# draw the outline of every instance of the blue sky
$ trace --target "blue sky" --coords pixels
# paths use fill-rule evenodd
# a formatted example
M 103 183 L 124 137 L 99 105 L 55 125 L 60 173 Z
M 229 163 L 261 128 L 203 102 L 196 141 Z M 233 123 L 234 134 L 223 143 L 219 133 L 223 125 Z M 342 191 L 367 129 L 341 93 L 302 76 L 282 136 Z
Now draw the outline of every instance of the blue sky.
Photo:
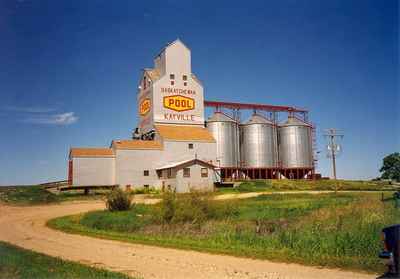
M 398 1 L 394 0 L 344 0 L 322 1 L 317 0 L 241 1 L 85 1 L 8 0 L 0 2 L 0 146 L 0 185 L 36 183 L 66 178 L 68 149 L 72 146 L 108 146 L 112 139 L 128 138 L 137 121 L 135 96 L 140 69 L 152 66 L 153 58 L 166 43 L 179 38 L 191 48 L 193 72 L 204 82 L 206 99 L 299 106 L 309 108 L 311 120 L 317 125 L 318 149 L 322 151 L 319 157 L 319 170 L 324 175 L 331 175 L 329 161 L 325 156 L 323 130 L 332 127 L 339 128 L 344 132 L 343 153 L 338 160 L 338 176 L 342 178 L 369 178 L 377 176 L 382 157 L 386 154 L 400 150 L 399 88 Z

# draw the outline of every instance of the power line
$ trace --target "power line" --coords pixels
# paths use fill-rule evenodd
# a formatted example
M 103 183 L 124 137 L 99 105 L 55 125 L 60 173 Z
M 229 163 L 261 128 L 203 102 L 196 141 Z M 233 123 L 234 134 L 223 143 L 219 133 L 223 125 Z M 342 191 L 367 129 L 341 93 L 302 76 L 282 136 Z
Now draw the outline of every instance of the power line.
M 342 152 L 342 148 L 340 144 L 339 143 L 339 139 L 342 139 L 345 135 L 338 130 L 339 129 L 329 128 L 331 129 L 326 129 L 325 132 L 324 136 L 326 137 L 328 141 L 327 148 L 327 156 L 332 159 L 333 179 L 334 177 L 335 183 L 335 194 L 337 191 L 337 184 L 336 179 L 337 181 L 336 162 L 336 157 Z

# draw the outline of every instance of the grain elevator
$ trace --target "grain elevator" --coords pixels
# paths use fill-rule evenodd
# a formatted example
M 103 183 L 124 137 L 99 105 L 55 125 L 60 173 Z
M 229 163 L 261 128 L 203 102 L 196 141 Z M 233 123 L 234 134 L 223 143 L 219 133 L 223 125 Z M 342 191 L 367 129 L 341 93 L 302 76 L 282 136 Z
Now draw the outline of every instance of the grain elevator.
M 68 181 L 72 185 L 117 185 L 128 188 L 154 187 L 160 189 L 170 188 L 180 192 L 186 192 L 192 189 L 212 189 L 215 182 L 249 179 L 309 179 L 313 177 L 315 168 L 314 151 L 314 127 L 308 120 L 308 110 L 287 106 L 210 101 L 204 100 L 203 84 L 192 71 L 190 49 L 178 39 L 164 47 L 154 59 L 154 67 L 142 69 L 136 96 L 138 121 L 131 138 L 113 140 L 109 147 L 95 148 L 71 148 L 69 155 Z M 214 110 L 207 116 L 205 108 Z

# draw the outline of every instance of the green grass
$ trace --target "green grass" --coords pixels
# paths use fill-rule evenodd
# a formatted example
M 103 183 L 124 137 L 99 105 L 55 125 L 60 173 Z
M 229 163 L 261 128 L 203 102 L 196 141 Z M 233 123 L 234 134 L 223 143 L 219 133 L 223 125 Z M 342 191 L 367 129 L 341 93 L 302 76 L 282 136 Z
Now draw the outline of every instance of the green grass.
M 260 192 L 267 191 L 288 191 L 295 190 L 299 191 L 314 190 L 335 190 L 336 182 L 332 180 L 290 180 L 287 179 L 283 180 L 261 180 L 245 181 L 241 183 L 236 187 L 224 188 L 218 188 L 217 192 L 220 194 L 229 193 Z M 341 191 L 392 191 L 396 189 L 396 187 L 385 182 L 375 181 L 361 181 L 341 180 L 337 181 L 338 190 Z
M 88 267 L 80 264 L 62 260 L 58 258 L 48 256 L 28 250 L 22 249 L 0 241 L 0 279 L 8 279 L 39 278 L 103 278 L 128 279 L 129 277 L 120 273 L 112 272 L 101 269 Z
M 34 185 L 30 186 L 4 186 L 0 187 L 0 202 L 19 205 L 34 205 L 54 203 L 73 200 L 103 199 L 107 191 L 101 190 L 91 191 L 89 195 L 84 195 L 82 190 L 67 192 L 63 192 L 58 195 L 49 192 L 39 185 Z M 331 180 L 318 180 L 314 181 L 300 180 L 260 180 L 258 181 L 246 181 L 241 183 L 240 186 L 233 188 L 219 188 L 216 194 L 234 193 L 257 192 L 269 191 L 272 192 L 279 191 L 302 190 L 334 190 L 334 182 Z M 339 180 L 339 190 L 354 190 L 377 191 L 393 191 L 394 187 L 384 182 L 374 181 L 351 181 Z M 153 188 L 146 189 L 135 189 L 131 194 L 147 194 L 149 198 L 159 198 L 161 193 Z
M 62 192 L 57 195 L 46 190 L 43 186 L 37 185 L 32 185 L 30 186 L 0 186 L 0 202 L 17 205 L 35 205 L 56 203 L 65 201 L 84 200 L 100 200 L 104 199 L 106 194 L 110 190 L 91 190 L 89 195 L 84 195 L 83 190 L 70 191 L 66 192 Z M 148 198 L 158 198 L 160 193 L 152 188 L 149 189 L 138 189 L 131 192 L 132 195 L 139 194 L 146 194 Z
M 57 195 L 46 190 L 43 186 L 37 185 L 33 185 L 29 186 L 0 186 L 0 202 L 17 205 L 35 205 L 56 203 L 64 201 L 81 200 L 92 200 L 96 199 L 100 200 L 104 198 L 106 191 L 102 190 L 92 190 L 89 195 L 84 195 L 82 190 L 63 192 Z
M 225 218 L 218 215 L 214 218 L 209 219 L 199 227 L 191 223 L 165 224 L 157 222 L 159 205 L 137 205 L 131 211 L 119 212 L 98 211 L 80 215 L 63 217 L 49 221 L 51 227 L 74 233 L 124 241 L 218 253 L 240 256 L 306 264 L 378 272 L 382 272 L 384 267 L 376 256 L 381 248 L 379 236 L 382 228 L 387 225 L 400 222 L 400 211 L 394 208 L 392 201 L 381 203 L 379 193 L 343 193 L 336 196 L 332 194 L 311 195 L 307 194 L 294 194 L 288 195 L 276 194 L 266 195 L 244 200 L 229 201 L 237 210 L 237 214 L 231 215 Z M 212 201 L 221 205 L 228 201 Z
M 6 203 L 24 205 L 32 205 L 39 204 L 52 203 L 60 201 L 61 197 L 47 191 L 41 186 L 34 185 L 32 186 L 16 186 L 0 187 L 0 201 Z

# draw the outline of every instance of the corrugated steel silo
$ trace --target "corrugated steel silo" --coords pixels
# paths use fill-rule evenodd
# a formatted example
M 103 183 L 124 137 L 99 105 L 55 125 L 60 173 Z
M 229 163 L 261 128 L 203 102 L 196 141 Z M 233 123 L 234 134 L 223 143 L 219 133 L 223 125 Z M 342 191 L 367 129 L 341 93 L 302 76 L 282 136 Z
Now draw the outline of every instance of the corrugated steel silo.
M 238 124 L 235 120 L 221 112 L 215 112 L 207 121 L 207 128 L 216 140 L 217 150 L 217 159 L 220 161 L 215 164 L 220 167 L 238 167 L 239 161 L 239 129 Z
M 312 136 L 312 127 L 308 124 L 294 117 L 289 117 L 287 121 L 279 126 L 279 157 L 281 164 L 282 168 L 311 168 L 313 165 Z
M 255 114 L 245 123 L 240 125 L 241 141 L 241 162 L 243 167 L 250 168 L 269 168 L 277 166 L 277 131 L 276 127 L 273 123 L 262 116 Z

